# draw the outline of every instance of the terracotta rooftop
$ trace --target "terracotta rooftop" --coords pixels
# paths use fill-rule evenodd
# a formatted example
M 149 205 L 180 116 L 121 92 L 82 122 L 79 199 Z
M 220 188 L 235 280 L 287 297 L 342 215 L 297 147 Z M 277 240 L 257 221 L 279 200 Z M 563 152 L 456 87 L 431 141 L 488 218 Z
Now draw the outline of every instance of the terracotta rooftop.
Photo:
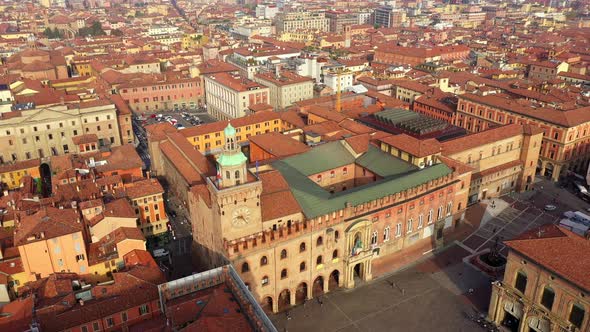
M 134 199 L 152 195 L 161 194 L 165 192 L 163 188 L 157 179 L 151 178 L 153 179 L 146 179 L 125 184 L 125 189 L 126 193 L 129 198 Z
M 519 124 L 510 124 L 503 126 L 494 128 L 477 133 L 475 133 L 457 138 L 446 141 L 441 143 L 443 154 L 449 156 L 455 153 L 463 151 L 492 142 L 494 142 L 519 135 L 523 133 L 523 126 Z
M 310 149 L 307 145 L 287 136 L 277 132 L 271 132 L 263 134 L 249 137 L 249 141 L 269 153 L 277 157 L 284 157 L 301 153 L 308 151 Z
M 21 221 L 17 223 L 14 241 L 17 246 L 38 241 L 42 241 L 53 238 L 82 231 L 83 229 L 78 212 L 73 209 L 61 209 L 50 207 L 45 207 L 33 214 L 26 216 L 22 216 Z
M 217 73 L 208 75 L 210 78 L 219 84 L 238 92 L 243 92 L 251 90 L 267 88 L 260 84 L 243 77 L 239 75 L 232 75 L 226 72 Z
M 312 82 L 313 80 L 311 77 L 301 76 L 295 73 L 288 71 L 281 71 L 278 77 L 273 73 L 267 72 L 269 73 L 261 73 L 254 76 L 258 78 L 270 82 L 275 85 L 280 86 L 284 86 L 294 84 L 299 84 L 305 82 Z
M 571 282 L 587 292 L 590 292 L 590 280 L 588 277 L 588 271 L 590 271 L 590 256 L 582 254 L 590 251 L 590 240 L 586 239 L 563 228 L 553 225 L 546 225 L 539 228 L 536 228 L 522 234 L 513 240 L 509 240 L 504 242 L 509 248 L 530 259 L 556 274 L 560 277 Z
M 421 140 L 405 134 L 398 135 L 394 135 L 386 137 L 381 139 L 381 141 L 400 150 L 408 153 L 416 157 L 420 158 L 432 155 L 441 152 L 441 144 L 437 140 L 433 138 Z
M 302 211 L 300 207 L 292 193 L 288 184 L 279 171 L 274 170 L 260 173 L 259 177 L 262 182 L 263 189 L 261 197 L 261 202 L 262 220 L 267 221 L 301 212 Z

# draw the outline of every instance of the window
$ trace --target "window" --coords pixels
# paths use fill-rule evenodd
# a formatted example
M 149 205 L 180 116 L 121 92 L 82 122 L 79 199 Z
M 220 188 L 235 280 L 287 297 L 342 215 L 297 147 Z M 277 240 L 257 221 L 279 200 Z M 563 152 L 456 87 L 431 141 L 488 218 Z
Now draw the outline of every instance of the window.
M 334 259 L 338 258 L 338 250 L 334 250 L 333 252 L 332 259 Z
M 423 226 L 423 215 L 421 214 L 419 215 L 418 224 L 418 229 L 421 229 Z
M 400 237 L 401 235 L 401 230 L 402 226 L 401 223 L 397 223 L 399 224 L 396 224 L 396 237 Z
M 585 315 L 585 311 L 583 307 L 582 306 L 578 304 L 574 304 L 571 309 L 568 321 L 573 325 L 579 329 L 580 329 L 584 320 Z
M 264 276 L 262 279 L 262 283 L 261 281 L 262 286 L 265 286 L 269 284 L 269 280 L 268 276 Z
M 332 170 L 330 173 L 330 177 L 333 178 L 335 177 L 335 171 Z
M 287 270 L 288 269 L 283 269 L 281 272 L 281 279 L 283 279 L 287 278 L 288 275 Z
M 375 231 L 372 233 L 371 240 L 371 244 L 373 245 L 377 244 L 377 241 L 378 233 L 379 232 Z
M 433 211 L 431 208 L 429 211 L 428 218 L 428 222 L 429 224 L 433 222 Z
M 81 332 L 88 332 L 88 327 L 86 325 L 82 325 L 84 326 L 81 326 Z
M 241 271 L 243 273 L 249 272 L 249 266 L 247 262 L 245 262 L 242 264 Z
M 344 175 L 347 175 L 347 169 L 348 168 L 344 167 L 342 172 L 343 172 Z
M 288 250 L 284 249 L 281 251 L 280 258 L 282 259 L 286 259 L 287 257 L 287 251 Z
M 414 219 L 410 218 L 407 223 L 407 233 L 408 233 L 412 232 L 413 228 L 413 220 Z
M 305 271 L 306 267 L 306 263 L 305 262 L 301 262 L 300 265 L 300 272 Z
M 335 241 L 336 240 L 340 239 L 339 238 L 339 231 L 335 231 L 334 234 Z
M 113 327 L 115 324 L 113 317 L 109 317 L 106 319 L 107 325 L 107 327 Z
M 443 207 L 441 206 L 438 208 L 437 219 L 438 220 L 442 219 L 443 215 Z
M 323 263 L 323 259 L 321 255 L 319 256 L 318 256 L 316 260 L 316 264 L 319 265 Z
M 306 246 L 305 242 L 302 242 L 300 245 L 300 252 L 304 252 L 306 250 Z
M 99 323 L 98 322 L 94 322 L 92 323 L 93 327 L 93 331 L 99 331 L 100 329 Z
M 527 283 L 527 276 L 522 272 L 517 272 L 515 283 L 514 287 L 522 293 L 524 294 L 526 289 Z
M 263 256 L 260 260 L 260 265 L 263 266 L 267 265 L 268 264 L 268 260 L 266 256 Z
M 551 287 L 545 287 L 541 298 L 541 304 L 546 308 L 551 311 L 555 297 L 555 294 Z
M 452 202 L 449 202 L 447 205 L 447 212 L 446 210 L 447 215 L 450 215 L 452 212 Z
M 389 240 L 390 238 L 390 227 L 388 226 L 386 227 L 385 227 L 383 235 L 383 240 L 384 242 Z
M 316 245 L 319 246 L 323 245 L 323 237 L 321 236 L 317 238 Z
M 144 315 L 148 313 L 149 313 L 149 308 L 147 304 L 144 304 L 139 307 L 139 311 L 140 315 Z

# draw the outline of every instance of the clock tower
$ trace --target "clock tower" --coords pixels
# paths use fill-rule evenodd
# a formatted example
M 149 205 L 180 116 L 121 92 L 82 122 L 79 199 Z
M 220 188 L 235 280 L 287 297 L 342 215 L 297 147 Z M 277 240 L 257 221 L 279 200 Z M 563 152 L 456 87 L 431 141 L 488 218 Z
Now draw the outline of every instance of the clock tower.
M 236 130 L 230 124 L 224 129 L 225 143 L 221 153 L 217 158 L 217 176 L 212 193 L 217 203 L 213 212 L 220 218 L 222 237 L 229 240 L 245 237 L 262 231 L 262 226 L 260 202 L 260 196 L 262 192 L 262 184 L 256 177 L 250 174 L 247 168 L 247 159 L 236 139 Z

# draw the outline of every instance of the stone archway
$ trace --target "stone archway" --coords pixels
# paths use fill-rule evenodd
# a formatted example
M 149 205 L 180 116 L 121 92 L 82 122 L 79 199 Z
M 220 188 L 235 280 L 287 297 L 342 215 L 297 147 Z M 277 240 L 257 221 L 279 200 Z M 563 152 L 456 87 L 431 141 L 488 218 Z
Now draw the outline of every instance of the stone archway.
M 324 294 L 324 279 L 322 276 L 318 276 L 314 281 L 312 287 L 312 297 L 316 297 L 320 296 Z
M 354 273 L 353 277 L 355 278 L 353 279 L 363 280 L 364 278 L 364 269 L 363 263 L 357 263 L 354 267 L 353 269 Z
M 302 304 L 304 303 L 307 298 L 308 289 L 307 282 L 303 282 L 298 285 L 298 286 L 296 290 L 295 298 L 295 302 L 297 305 Z
M 279 294 L 278 301 L 278 310 L 279 312 L 283 311 L 287 309 L 291 306 L 291 294 L 289 289 L 285 289 Z
M 261 305 L 262 309 L 266 312 L 271 313 L 273 312 L 273 300 L 271 296 L 268 296 L 264 297 L 262 302 Z
M 328 284 L 328 288 L 330 291 L 339 287 L 340 283 L 340 273 L 338 270 L 334 270 L 330 275 L 329 277 Z

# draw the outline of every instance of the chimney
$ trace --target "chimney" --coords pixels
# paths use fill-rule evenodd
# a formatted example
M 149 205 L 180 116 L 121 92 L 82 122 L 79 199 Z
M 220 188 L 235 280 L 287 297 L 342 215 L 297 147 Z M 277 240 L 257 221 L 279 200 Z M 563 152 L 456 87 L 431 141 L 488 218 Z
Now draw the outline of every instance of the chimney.
M 76 185 L 76 191 L 79 192 L 80 192 L 80 188 L 79 185 Z
M 3 196 L 8 196 L 8 190 L 4 190 L 3 192 Z

